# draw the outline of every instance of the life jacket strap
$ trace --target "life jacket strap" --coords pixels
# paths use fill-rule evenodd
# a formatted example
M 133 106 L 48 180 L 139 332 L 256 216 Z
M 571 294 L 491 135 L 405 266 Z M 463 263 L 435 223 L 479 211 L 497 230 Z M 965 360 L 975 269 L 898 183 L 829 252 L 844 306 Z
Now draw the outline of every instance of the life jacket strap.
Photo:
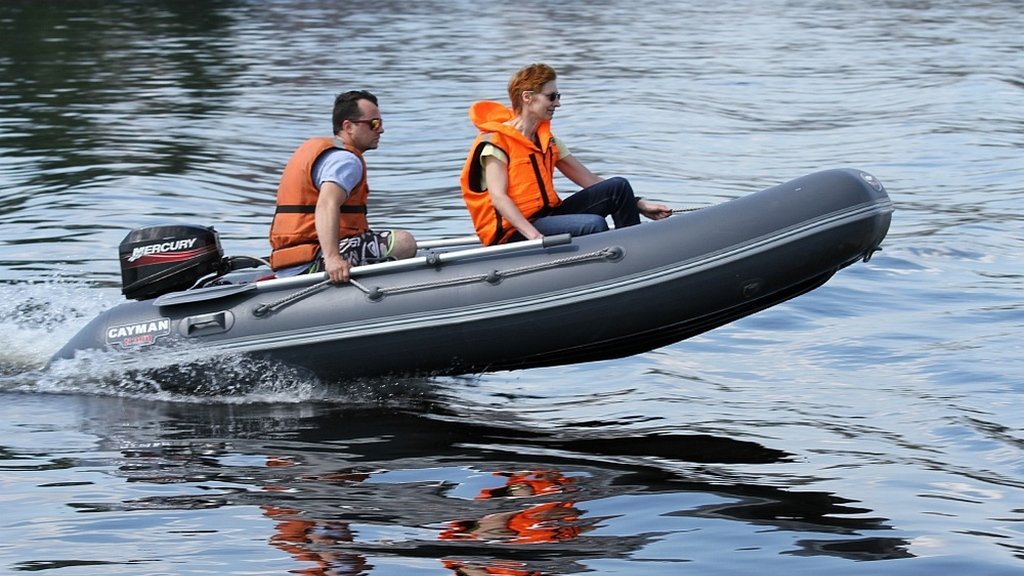
M 315 206 L 307 205 L 280 205 L 276 207 L 275 213 L 295 213 L 308 214 L 315 213 Z M 367 206 L 363 204 L 361 205 L 341 205 L 339 212 L 342 213 L 367 214 Z

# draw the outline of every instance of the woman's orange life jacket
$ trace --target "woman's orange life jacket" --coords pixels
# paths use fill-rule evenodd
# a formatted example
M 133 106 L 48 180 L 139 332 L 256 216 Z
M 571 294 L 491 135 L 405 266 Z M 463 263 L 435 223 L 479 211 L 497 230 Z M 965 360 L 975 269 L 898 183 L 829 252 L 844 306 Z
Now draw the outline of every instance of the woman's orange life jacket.
M 482 169 L 480 155 L 485 145 L 490 143 L 508 155 L 508 195 L 527 219 L 534 220 L 562 203 L 554 188 L 554 168 L 560 156 L 551 132 L 549 121 L 543 121 L 537 128 L 537 142 L 531 141 L 515 128 L 504 123 L 513 118 L 513 111 L 498 102 L 482 101 L 473 104 L 469 111 L 469 118 L 481 132 L 473 143 L 462 171 L 460 180 L 463 199 L 470 213 L 478 236 L 485 246 L 506 242 L 516 231 L 493 206 L 489 192 L 480 188 Z
M 274 270 L 309 262 L 315 258 L 320 246 L 316 231 L 315 212 L 319 191 L 313 180 L 312 169 L 317 158 L 326 151 L 339 148 L 331 138 L 312 138 L 301 145 L 289 160 L 282 174 L 276 198 L 276 208 L 269 236 L 271 247 L 270 263 Z M 339 238 L 352 237 L 369 231 L 366 205 L 369 192 L 365 160 L 359 151 L 346 145 L 344 149 L 356 155 L 362 165 L 362 179 L 340 207 Z

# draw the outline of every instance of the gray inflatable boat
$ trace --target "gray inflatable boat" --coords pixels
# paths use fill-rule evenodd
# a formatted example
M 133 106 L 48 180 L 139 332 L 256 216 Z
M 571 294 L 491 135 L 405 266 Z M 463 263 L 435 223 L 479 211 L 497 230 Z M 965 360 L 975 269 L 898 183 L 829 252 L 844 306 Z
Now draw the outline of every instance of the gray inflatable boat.
M 328 285 L 322 273 L 275 279 L 266 267 L 240 268 L 260 260 L 223 257 L 215 231 L 201 227 L 157 227 L 133 231 L 121 246 L 123 292 L 130 299 L 93 319 L 53 357 L 56 362 L 97 348 L 112 356 L 190 358 L 189 351 L 201 349 L 206 358 L 243 354 L 303 369 L 328 380 L 397 375 L 449 375 L 556 365 L 621 357 L 647 351 L 697 335 L 815 289 L 842 268 L 873 255 L 888 232 L 893 206 L 879 180 L 856 169 L 836 169 L 811 174 L 734 200 L 662 220 L 582 237 L 556 237 L 491 247 L 449 245 L 442 241 L 425 243 L 417 258 L 352 268 L 352 283 Z

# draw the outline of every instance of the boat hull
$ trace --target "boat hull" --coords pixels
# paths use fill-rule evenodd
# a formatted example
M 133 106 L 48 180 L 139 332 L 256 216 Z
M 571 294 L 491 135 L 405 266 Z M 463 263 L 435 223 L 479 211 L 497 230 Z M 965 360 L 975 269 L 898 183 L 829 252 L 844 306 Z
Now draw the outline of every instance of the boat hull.
M 203 350 L 204 356 L 247 355 L 301 368 L 329 381 L 391 375 L 448 375 L 555 365 L 622 357 L 661 347 L 702 333 L 787 300 L 820 286 L 839 270 L 876 252 L 888 230 L 893 207 L 879 181 L 859 170 L 838 169 L 812 174 L 718 205 L 654 222 L 573 239 L 568 244 L 475 255 L 447 263 L 437 259 L 404 267 L 367 267 L 356 283 L 302 288 L 285 281 L 266 281 L 236 294 L 221 287 L 194 290 L 197 301 L 159 305 L 155 301 L 125 302 L 96 317 L 55 355 L 54 360 L 68 359 L 85 350 L 99 349 L 135 357 L 191 358 L 190 351 Z

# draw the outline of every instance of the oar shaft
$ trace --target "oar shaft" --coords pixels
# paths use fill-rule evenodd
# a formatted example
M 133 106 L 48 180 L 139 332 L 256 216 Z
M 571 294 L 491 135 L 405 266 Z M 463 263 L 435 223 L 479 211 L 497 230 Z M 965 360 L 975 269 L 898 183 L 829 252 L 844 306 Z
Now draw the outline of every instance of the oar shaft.
M 417 241 L 417 247 L 420 249 L 429 249 L 476 244 L 480 244 L 478 236 L 470 236 L 432 240 L 427 240 Z
M 523 251 L 538 248 L 545 248 L 568 244 L 572 242 L 570 234 L 563 234 L 533 240 L 440 253 L 406 259 L 352 267 L 349 272 L 351 277 L 356 277 L 441 264 L 467 258 Z M 260 281 L 256 283 L 258 289 L 283 288 L 313 284 L 325 280 L 328 274 L 323 273 L 305 274 L 283 278 Z

